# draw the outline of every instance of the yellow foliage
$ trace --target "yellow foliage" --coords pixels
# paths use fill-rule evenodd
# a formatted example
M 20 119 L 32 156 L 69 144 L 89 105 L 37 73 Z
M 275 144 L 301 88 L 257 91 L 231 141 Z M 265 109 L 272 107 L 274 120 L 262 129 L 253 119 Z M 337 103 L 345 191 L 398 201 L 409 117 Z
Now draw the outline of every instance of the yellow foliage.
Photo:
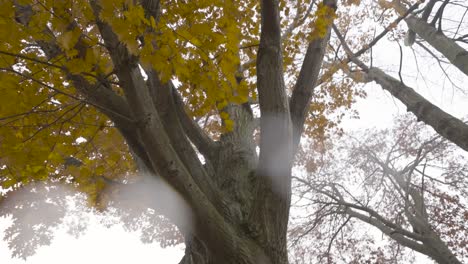
M 312 33 L 312 39 L 317 38 L 324 38 L 326 35 L 329 27 L 333 21 L 336 17 L 335 10 L 332 8 L 322 3 L 320 3 L 315 13 L 315 17 L 314 30 Z
M 161 1 L 161 15 L 157 18 L 148 16 L 138 1 L 118 0 L 97 0 L 98 11 L 93 9 L 92 1 L 82 0 L 42 0 L 32 5 L 32 12 L 27 22 L 20 24 L 16 19 L 14 1 L 0 1 L 0 53 L 0 69 L 0 87 L 0 127 L 0 186 L 6 188 L 49 178 L 65 181 L 71 179 L 74 185 L 97 201 L 100 191 L 105 187 L 102 179 L 112 179 L 133 170 L 132 159 L 122 138 L 111 122 L 94 108 L 92 103 L 81 101 L 85 97 L 79 93 L 70 79 L 70 75 L 79 75 L 93 84 L 100 84 L 100 80 L 108 81 L 111 90 L 122 96 L 122 89 L 116 76 L 108 48 L 100 31 L 97 21 L 108 25 L 119 41 L 119 47 L 126 47 L 132 58 L 146 71 L 154 70 L 163 82 L 175 79 L 182 84 L 177 88 L 183 96 L 191 114 L 196 117 L 219 113 L 220 120 L 209 124 L 214 130 L 226 132 L 234 130 L 235 126 L 225 108 L 230 104 L 241 104 L 250 100 L 257 101 L 255 62 L 260 34 L 259 2 L 254 0 L 238 1 L 211 0 L 187 1 Z M 288 74 L 292 76 L 296 56 L 309 40 L 307 36 L 324 37 L 334 15 L 334 10 L 320 4 L 314 16 L 313 32 L 305 31 L 311 24 L 306 24 L 284 43 L 284 64 Z M 64 161 L 70 157 L 76 158 L 84 164 L 80 167 L 66 166 Z M 281 12 L 289 17 L 293 13 L 291 7 L 281 0 Z M 75 141 L 82 136 L 88 141 L 80 144 Z M 308 3 L 300 0 L 301 11 Z M 21 1 L 28 5 L 34 1 Z M 287 25 L 288 21 L 283 19 L 282 24 Z
M 60 36 L 57 37 L 57 41 L 66 52 L 67 52 L 73 49 L 76 44 L 77 43 L 81 33 L 80 30 L 76 29 L 62 33 Z M 70 57 L 74 57 L 72 56 L 71 56 L 67 54 Z

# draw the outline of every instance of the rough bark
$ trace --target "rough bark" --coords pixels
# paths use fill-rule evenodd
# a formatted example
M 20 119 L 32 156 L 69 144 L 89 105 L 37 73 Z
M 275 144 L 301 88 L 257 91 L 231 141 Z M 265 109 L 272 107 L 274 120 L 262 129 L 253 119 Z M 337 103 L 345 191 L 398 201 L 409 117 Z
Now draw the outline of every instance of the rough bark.
M 418 119 L 430 126 L 442 136 L 454 143 L 466 151 L 468 151 L 468 125 L 460 120 L 445 112 L 441 109 L 424 98 L 411 88 L 377 68 L 372 68 L 368 70 L 368 75 L 370 79 L 375 81 L 384 89 L 390 92 L 394 97 L 398 99 L 406 106 L 408 111 L 412 112 Z
M 440 31 L 423 20 L 413 16 L 406 18 L 405 20 L 409 28 L 447 58 L 451 63 L 466 75 L 468 76 L 468 52 L 460 46 L 452 39 L 451 39 L 446 36 Z
M 438 133 L 445 138 L 454 143 L 466 151 L 468 151 L 468 125 L 463 122 L 459 119 L 447 113 L 424 98 L 413 89 L 407 86 L 400 80 L 398 80 L 375 67 L 370 68 L 361 61 L 355 55 L 350 49 L 341 33 L 334 26 L 334 31 L 342 44 L 349 57 L 349 60 L 353 62 L 361 68 L 366 74 L 365 76 L 366 82 L 374 81 L 380 85 L 385 90 L 389 92 L 406 106 L 408 111 L 413 113 L 417 117 L 418 121 L 422 121 L 433 128 Z
M 414 239 L 405 235 L 408 231 L 401 228 L 396 228 L 391 224 L 385 222 L 378 219 L 373 215 L 368 216 L 368 215 L 360 213 L 354 210 L 348 209 L 346 212 L 348 215 L 367 223 L 379 229 L 381 232 L 390 237 L 398 243 L 413 250 L 430 257 L 440 264 L 461 264 L 461 263 L 436 233 L 429 229 L 423 234 L 412 234 L 420 239 Z M 419 226 L 420 228 L 424 228 L 423 226 Z
M 260 129 L 260 149 L 259 162 L 256 174 L 257 184 L 255 201 L 249 220 L 250 228 L 254 230 L 255 237 L 268 256 L 266 263 L 288 263 L 287 256 L 286 237 L 291 191 L 292 140 L 292 126 L 283 74 L 281 35 L 279 12 L 279 4 L 277 0 L 261 0 L 261 33 L 257 59 L 257 87 L 261 114 Z
M 119 78 L 119 82 L 124 91 L 133 115 L 139 118 L 136 128 L 138 137 L 143 142 L 146 154 L 154 171 L 180 194 L 192 210 L 193 220 L 193 227 L 189 228 L 185 227 L 180 228 L 184 230 L 189 229 L 192 235 L 206 244 L 214 260 L 218 263 L 269 263 L 262 260 L 267 258 L 263 252 L 254 241 L 241 232 L 239 226 L 232 224 L 231 215 L 215 206 L 212 194 L 214 188 L 208 189 L 206 181 L 210 181 L 196 159 L 196 152 L 187 149 L 187 141 L 181 144 L 178 140 L 184 141 L 182 135 L 173 134 L 174 130 L 171 126 L 177 125 L 177 119 L 168 123 L 169 119 L 167 115 L 172 114 L 165 108 L 170 106 L 160 101 L 155 103 L 150 89 L 144 80 L 138 67 L 134 60 L 107 25 L 98 19 L 98 25 L 114 64 L 116 73 Z M 166 85 L 162 85 L 157 92 L 161 96 L 169 92 Z M 97 14 L 99 7 L 95 6 Z M 178 132 L 184 131 L 178 128 Z M 169 98 L 167 94 L 165 98 Z
M 303 131 L 304 123 L 307 117 L 308 109 L 319 75 L 328 41 L 330 37 L 332 23 L 328 27 L 326 35 L 322 38 L 317 38 L 310 42 L 305 55 L 298 78 L 293 91 L 290 102 L 290 109 L 293 127 L 293 143 L 294 153 L 300 141 L 300 137 Z M 324 1 L 325 5 L 333 9 L 336 9 L 336 0 L 331 0 L 329 1 Z

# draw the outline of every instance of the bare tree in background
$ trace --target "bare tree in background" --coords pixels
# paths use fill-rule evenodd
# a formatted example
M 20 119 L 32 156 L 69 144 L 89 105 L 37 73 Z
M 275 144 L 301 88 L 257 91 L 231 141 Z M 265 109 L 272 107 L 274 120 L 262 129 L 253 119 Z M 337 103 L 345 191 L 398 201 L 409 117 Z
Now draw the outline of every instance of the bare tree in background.
M 381 233 L 386 236 L 387 243 L 410 249 L 430 257 L 438 263 L 460 263 L 468 257 L 467 245 L 468 241 L 467 221 L 468 215 L 466 200 L 468 189 L 468 174 L 467 157 L 448 141 L 426 129 L 420 124 L 416 124 L 412 118 L 407 116 L 399 119 L 391 129 L 375 131 L 364 131 L 346 136 L 333 142 L 321 160 L 303 160 L 306 175 L 296 177 L 296 205 L 308 213 L 305 221 L 298 212 L 297 225 L 291 229 L 291 242 L 293 247 L 301 240 L 309 241 L 320 235 L 328 237 L 329 244 L 321 245 L 322 255 L 332 263 L 340 263 L 339 258 L 340 254 L 348 256 L 341 262 L 354 261 L 361 263 L 358 256 L 374 243 L 375 235 Z M 374 248 L 365 254 L 368 258 L 381 256 L 381 261 L 371 262 L 378 263 L 408 257 L 408 250 L 403 250 L 395 256 L 374 244 Z M 360 223 L 372 226 L 378 230 L 368 234 L 371 241 L 366 244 L 364 238 L 354 244 L 347 240 L 354 241 L 352 233 L 346 230 L 367 230 Z

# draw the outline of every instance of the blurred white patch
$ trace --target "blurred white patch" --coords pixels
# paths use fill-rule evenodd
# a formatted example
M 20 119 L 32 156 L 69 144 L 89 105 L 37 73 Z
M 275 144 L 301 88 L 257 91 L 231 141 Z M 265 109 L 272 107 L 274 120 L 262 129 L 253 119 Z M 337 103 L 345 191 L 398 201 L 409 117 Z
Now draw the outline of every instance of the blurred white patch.
M 10 217 L 13 223 L 5 230 L 3 239 L 9 243 L 13 256 L 18 257 L 25 258 L 34 254 L 37 248 L 42 245 L 49 245 L 58 226 L 63 224 L 65 218 L 70 215 L 67 209 L 73 202 L 79 202 L 78 195 L 69 188 L 63 186 L 60 184 L 39 182 L 41 183 L 31 183 L 14 191 L 9 191 L 0 202 L 0 217 Z M 70 224 L 70 229 L 83 231 L 87 225 L 80 221 L 80 228 Z M 76 199 L 68 199 L 74 195 Z
M 269 132 L 267 133 L 261 133 L 261 140 L 260 161 L 264 166 L 258 169 L 260 173 L 271 178 L 274 191 L 284 196 L 290 192 L 289 178 L 290 178 L 292 159 L 292 142 L 283 140 L 287 138 L 292 139 L 292 132 L 291 123 L 287 121 L 289 117 L 284 117 L 276 115 L 263 115 L 261 120 L 262 130 Z M 268 145 L 262 143 L 268 141 Z
M 156 176 L 145 174 L 141 174 L 133 177 L 135 181 L 119 186 L 117 191 L 112 192 L 109 196 L 110 201 L 109 205 L 123 212 L 137 211 L 141 210 L 141 212 L 151 209 L 155 210 L 156 212 L 164 215 L 170 219 L 182 231 L 189 231 L 192 226 L 192 219 L 190 207 L 178 193 L 178 192 L 163 180 Z
M 11 224 L 4 230 L 2 240 L 7 243 L 12 257 L 25 259 L 35 254 L 41 246 L 50 245 L 58 229 L 78 238 L 87 234 L 90 219 L 99 219 L 100 225 L 110 228 L 120 227 L 128 231 L 140 233 L 140 241 L 147 243 L 158 242 L 160 246 L 167 247 L 178 245 L 184 241 L 178 229 L 186 232 L 190 230 L 192 225 L 192 219 L 189 207 L 177 192 L 165 182 L 155 176 L 143 175 L 133 175 L 129 183 L 109 183 L 102 195 L 109 206 L 109 210 L 101 212 L 87 206 L 86 197 L 68 186 L 57 183 L 33 183 L 14 191 L 9 191 L 0 201 L 0 219 L 4 217 L 11 220 Z M 166 220 L 161 220 L 163 214 L 176 224 L 177 228 Z

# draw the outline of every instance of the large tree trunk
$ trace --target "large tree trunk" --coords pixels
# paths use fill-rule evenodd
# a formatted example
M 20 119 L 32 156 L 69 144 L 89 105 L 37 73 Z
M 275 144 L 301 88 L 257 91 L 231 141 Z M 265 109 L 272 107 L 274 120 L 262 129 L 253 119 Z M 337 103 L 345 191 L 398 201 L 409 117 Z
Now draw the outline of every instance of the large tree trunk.
M 225 254 L 221 244 L 209 239 L 209 234 L 204 234 L 205 231 L 193 230 L 191 234 L 186 234 L 186 246 L 185 255 L 178 264 L 200 264 L 233 263 L 287 264 L 287 257 L 285 236 L 287 225 L 287 217 L 282 224 L 283 229 L 277 230 L 266 230 L 262 225 L 251 221 L 257 199 L 258 183 L 256 176 L 256 171 L 258 163 L 258 157 L 253 135 L 258 124 L 254 120 L 252 111 L 248 105 L 230 105 L 225 109 L 233 120 L 237 120 L 233 131 L 222 135 L 215 150 L 211 154 L 206 153 L 210 161 L 203 166 L 214 173 L 213 178 L 216 186 L 226 197 L 229 202 L 224 213 L 223 218 L 241 234 L 242 239 L 234 241 L 234 237 L 240 234 L 232 234 L 233 240 L 227 243 L 239 243 L 238 247 L 246 249 L 252 254 L 243 254 L 239 252 L 235 254 Z M 260 233 L 272 237 L 280 237 L 285 239 L 280 241 L 275 241 L 267 246 L 261 238 Z M 263 218 L 273 218 L 278 211 L 263 212 Z M 203 223 L 204 218 L 195 220 Z M 282 256 L 277 256 L 280 251 Z

